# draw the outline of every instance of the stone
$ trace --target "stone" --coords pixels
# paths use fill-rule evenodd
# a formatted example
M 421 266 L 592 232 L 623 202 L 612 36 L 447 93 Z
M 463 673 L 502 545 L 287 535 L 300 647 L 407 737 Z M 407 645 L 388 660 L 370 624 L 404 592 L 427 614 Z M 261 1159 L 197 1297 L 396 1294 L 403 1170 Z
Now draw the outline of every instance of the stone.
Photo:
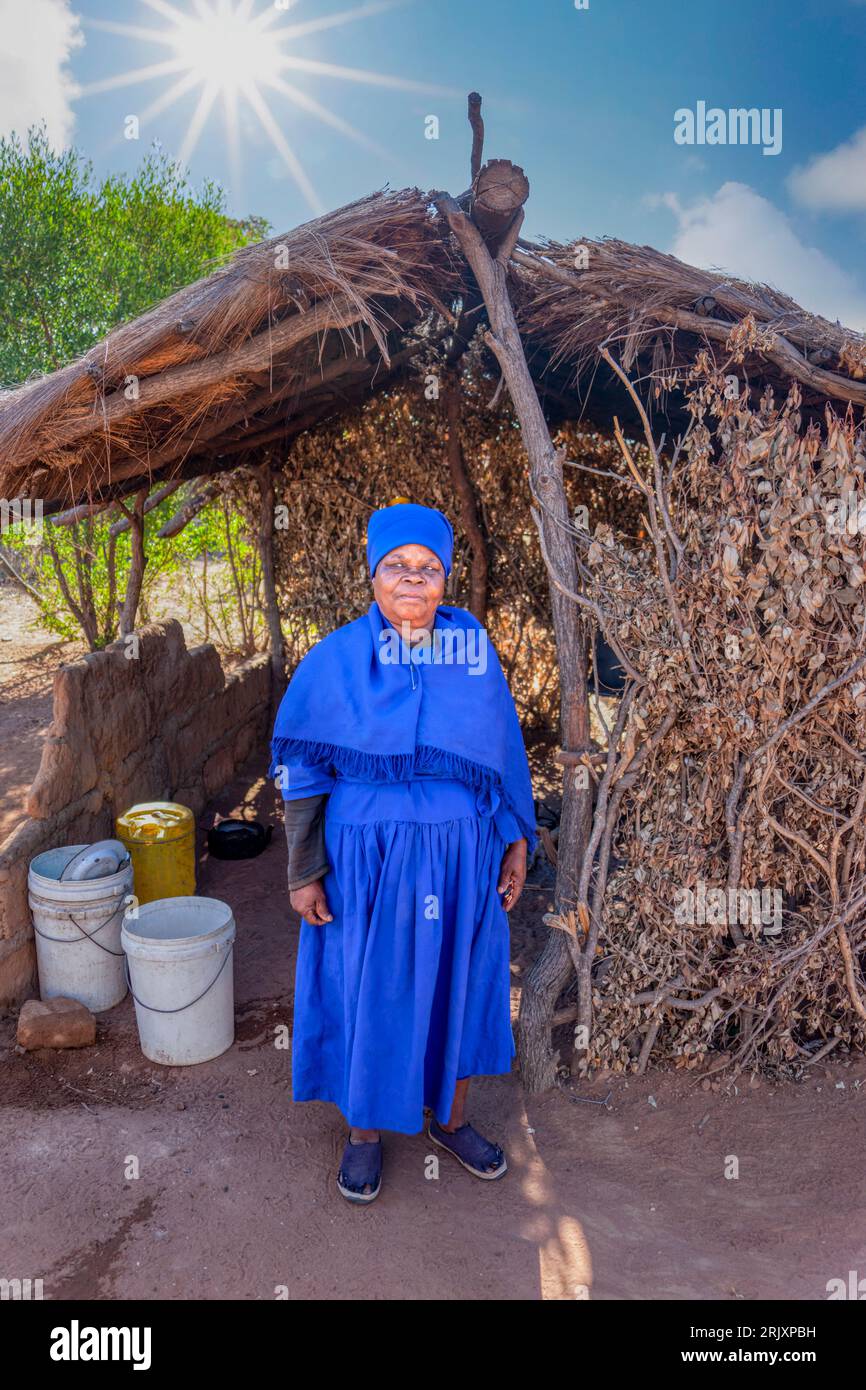
M 96 1040 L 96 1020 L 90 1010 L 81 1002 L 65 997 L 56 997 L 44 1001 L 33 999 L 24 1002 L 19 1015 L 17 1033 L 17 1043 L 28 1050 L 44 1047 L 51 1048 L 75 1048 L 93 1045 Z

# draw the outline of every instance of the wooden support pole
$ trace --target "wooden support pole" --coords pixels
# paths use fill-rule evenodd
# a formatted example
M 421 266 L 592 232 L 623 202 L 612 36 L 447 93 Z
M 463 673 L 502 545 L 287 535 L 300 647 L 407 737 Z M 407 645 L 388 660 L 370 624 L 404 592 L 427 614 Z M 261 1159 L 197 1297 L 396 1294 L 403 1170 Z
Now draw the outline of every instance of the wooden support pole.
M 215 481 L 200 487 L 162 527 L 157 534 L 158 539 L 169 539 L 179 534 L 192 519 L 218 495 L 219 487 Z
M 127 514 L 130 522 L 131 536 L 131 563 L 127 581 L 126 593 L 120 615 L 119 628 L 119 636 L 125 637 L 131 634 L 134 630 L 147 559 L 144 548 L 144 508 L 148 493 L 148 488 L 142 488 L 137 494 L 131 511 Z
M 271 685 L 271 716 L 274 717 L 286 687 L 286 655 L 277 596 L 274 555 L 275 496 L 273 474 L 268 463 L 264 463 L 256 471 L 260 495 L 259 548 L 262 567 L 262 577 L 265 617 L 268 631 L 272 678 Z
M 470 572 L 469 609 L 480 622 L 486 623 L 487 615 L 489 567 L 486 540 L 479 523 L 476 497 L 466 469 L 460 430 L 462 410 L 462 390 L 460 374 L 456 371 L 448 373 L 444 382 L 445 414 L 448 432 L 447 453 L 450 476 L 458 504 L 462 527 L 470 546 Z
M 481 169 L 484 139 L 484 123 L 481 115 L 482 97 L 478 92 L 470 92 L 468 96 L 468 118 L 472 130 L 473 138 L 470 161 L 470 181 L 473 185 Z
M 481 231 L 448 194 L 432 195 L 439 211 L 446 218 L 474 274 L 486 304 L 490 326 L 487 340 L 499 363 L 517 413 L 529 462 L 530 487 L 536 502 L 533 512 L 551 579 L 551 600 L 560 673 L 562 746 L 577 751 L 589 744 L 585 627 L 565 591 L 578 591 L 579 583 L 564 485 L 562 456 L 553 445 L 526 361 L 506 281 L 508 257 L 516 244 L 522 220 L 522 207 L 509 225 L 494 258 Z M 524 1085 L 532 1093 L 554 1084 L 557 1061 L 550 1044 L 550 1032 L 557 996 L 573 972 L 573 964 L 565 933 L 553 930 L 524 984 L 520 1009 L 519 1054 Z M 563 805 L 555 892 L 557 912 L 575 907 L 578 878 L 588 840 L 591 811 L 591 791 L 577 785 L 573 769 L 563 770 Z
M 175 492 L 182 484 L 182 479 L 161 485 L 148 497 L 144 507 L 145 516 L 164 500 Z M 115 538 L 129 530 L 132 523 L 127 515 L 112 525 L 109 532 L 110 537 Z
M 483 165 L 473 183 L 470 216 L 492 254 L 497 253 L 510 227 L 528 199 L 529 182 L 523 170 L 509 160 L 493 159 Z
M 106 501 L 93 501 L 95 502 L 84 503 L 62 512 L 58 513 L 51 518 L 51 524 L 57 526 L 71 526 L 82 520 L 88 519 L 112 508 L 113 504 Z

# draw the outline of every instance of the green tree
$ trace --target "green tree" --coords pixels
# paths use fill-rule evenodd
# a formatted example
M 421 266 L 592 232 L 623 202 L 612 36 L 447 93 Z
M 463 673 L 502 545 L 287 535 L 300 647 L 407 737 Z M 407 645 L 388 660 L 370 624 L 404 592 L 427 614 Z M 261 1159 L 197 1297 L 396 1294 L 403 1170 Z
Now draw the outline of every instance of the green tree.
M 216 268 L 233 250 L 260 238 L 267 228 L 259 218 L 241 222 L 227 218 L 222 190 L 210 181 L 195 191 L 183 171 L 160 152 L 149 153 L 136 173 L 97 180 L 92 166 L 77 150 L 53 151 L 43 129 L 33 129 L 25 146 L 15 136 L 0 140 L 0 384 L 10 388 L 38 373 L 55 369 L 83 353 L 117 324 L 133 318 L 177 289 Z
M 144 519 L 144 550 L 147 557 L 138 609 L 140 623 L 159 616 L 177 616 L 201 639 L 214 641 L 223 652 L 249 656 L 260 647 L 265 635 L 262 607 L 261 564 L 255 540 L 256 523 L 248 493 L 250 482 L 243 477 L 200 511 L 176 537 L 160 540 L 158 532 L 195 489 L 188 483 L 170 497 L 156 504 Z M 35 540 L 35 528 L 15 527 L 4 535 L 5 557 L 39 607 L 41 625 L 69 641 L 83 633 L 91 650 L 99 649 L 118 637 L 118 611 L 131 566 L 130 529 L 116 530 L 123 520 L 120 508 L 114 507 L 94 518 L 84 518 L 70 525 L 45 524 L 42 544 Z
M 233 220 L 226 215 L 224 193 L 211 181 L 194 190 L 179 167 L 156 149 L 147 155 L 137 173 L 98 180 L 91 164 L 77 150 L 54 151 L 42 127 L 30 131 L 26 144 L 14 136 L 0 140 L 0 387 L 12 387 L 77 358 L 121 322 L 132 319 L 171 293 L 216 268 L 235 250 L 261 238 L 269 229 L 263 219 Z M 114 639 L 130 564 L 129 532 L 115 539 L 109 533 L 118 511 L 62 528 L 47 524 L 45 544 L 34 553 L 28 535 L 6 532 L 0 545 L 0 568 L 16 572 L 23 587 L 38 593 L 43 622 L 65 637 L 81 629 L 92 649 Z M 250 559 L 225 515 L 221 519 L 229 555 Z M 243 649 L 254 640 L 240 584 L 238 603 Z M 171 562 L 160 542 L 146 591 Z M 150 540 L 166 514 L 162 508 L 150 514 L 144 535 Z

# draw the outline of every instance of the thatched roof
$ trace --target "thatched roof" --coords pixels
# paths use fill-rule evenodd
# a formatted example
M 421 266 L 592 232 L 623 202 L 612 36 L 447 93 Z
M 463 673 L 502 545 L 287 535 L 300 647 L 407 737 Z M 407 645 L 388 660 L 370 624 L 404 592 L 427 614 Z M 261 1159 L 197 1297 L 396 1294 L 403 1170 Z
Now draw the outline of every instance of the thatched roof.
M 297 433 L 356 404 L 372 391 L 395 381 L 432 334 L 447 325 L 453 303 L 468 287 L 469 273 L 426 194 L 408 190 L 373 196 L 238 253 L 229 263 L 112 333 L 79 361 L 0 397 L 0 497 L 39 496 L 52 507 L 130 491 L 138 483 L 211 473 L 285 447 Z M 652 249 L 604 239 L 563 245 L 519 243 L 511 258 L 514 293 L 531 368 L 551 414 L 605 425 L 616 410 L 627 420 L 629 402 L 597 355 L 600 344 L 609 346 L 656 408 L 676 422 L 682 374 L 703 345 L 760 393 L 768 384 L 784 395 L 793 380 L 801 382 L 806 410 L 819 411 L 827 400 L 866 405 L 866 337 L 811 314 L 777 291 L 696 269 Z
M 529 341 L 544 345 L 550 353 L 549 369 L 566 373 L 567 379 L 588 389 L 599 364 L 598 348 L 607 345 L 627 372 L 663 390 L 673 375 L 690 368 L 700 348 L 708 348 L 717 364 L 728 368 L 758 390 L 769 384 L 784 395 L 794 380 L 800 382 L 807 411 L 831 400 L 866 405 L 866 336 L 803 310 L 794 300 L 769 286 L 737 280 L 721 272 L 701 270 L 657 250 L 610 238 L 538 245 L 520 241 L 513 257 L 521 304 L 521 326 Z
M 216 468 L 223 448 L 236 449 L 292 421 L 310 423 L 374 378 L 385 379 L 393 368 L 405 329 L 443 306 L 459 286 L 445 243 L 427 216 L 425 199 L 415 190 L 370 197 L 273 239 L 239 250 L 227 264 L 111 333 L 79 360 L 0 398 L 0 496 L 27 495 L 70 502 L 148 477 L 167 478 L 190 466 L 195 474 Z

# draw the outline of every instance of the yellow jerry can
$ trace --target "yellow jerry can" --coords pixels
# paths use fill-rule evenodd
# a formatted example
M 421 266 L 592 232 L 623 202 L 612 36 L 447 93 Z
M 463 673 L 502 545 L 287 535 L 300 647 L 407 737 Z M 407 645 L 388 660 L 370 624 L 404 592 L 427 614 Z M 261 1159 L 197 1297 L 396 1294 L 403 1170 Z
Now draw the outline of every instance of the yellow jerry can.
M 195 895 L 195 820 L 190 808 L 168 801 L 136 804 L 116 819 L 116 837 L 125 845 L 131 856 L 134 878 L 134 893 L 141 904 L 165 898 Z

